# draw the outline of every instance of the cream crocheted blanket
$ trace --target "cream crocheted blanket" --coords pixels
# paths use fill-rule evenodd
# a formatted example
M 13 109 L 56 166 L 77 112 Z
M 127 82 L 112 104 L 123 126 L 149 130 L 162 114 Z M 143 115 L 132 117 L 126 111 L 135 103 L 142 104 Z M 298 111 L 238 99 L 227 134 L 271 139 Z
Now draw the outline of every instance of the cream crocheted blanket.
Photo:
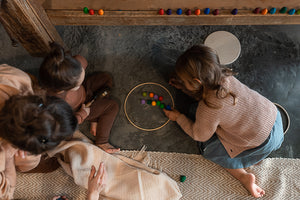
M 182 199 L 186 200 L 201 199 L 253 199 L 244 187 L 221 167 L 205 159 L 200 155 L 176 153 L 154 152 L 141 151 L 123 151 L 118 155 L 112 156 L 121 162 L 127 162 L 134 159 L 138 160 L 140 164 L 138 168 L 146 173 L 147 177 L 139 176 L 152 180 L 142 186 L 144 195 L 150 195 L 137 197 L 137 192 L 139 196 L 141 187 L 132 185 L 130 178 L 122 184 L 110 186 L 109 191 L 102 193 L 104 199 L 120 199 L 124 200 L 128 199 L 154 199 L 158 200 L 163 199 Z M 257 165 L 253 166 L 247 170 L 251 171 L 256 175 L 258 184 L 266 191 L 266 195 L 262 199 L 300 199 L 300 159 L 271 158 L 267 158 Z M 66 169 L 60 168 L 52 173 L 38 174 L 24 174 L 18 173 L 18 181 L 15 193 L 15 198 L 22 199 L 50 199 L 55 194 L 66 195 L 71 199 L 79 200 L 85 199 L 86 193 L 86 189 L 78 185 L 84 186 L 85 178 L 81 176 L 73 178 L 66 173 Z M 157 173 L 161 172 L 158 179 L 152 177 L 151 172 Z M 186 176 L 185 182 L 180 182 L 180 175 Z M 123 194 L 122 198 L 116 198 L 119 194 Z M 127 176 L 137 177 L 136 173 Z M 134 182 L 134 184 L 144 184 L 141 182 Z M 136 167 L 129 164 L 125 164 L 131 167 Z M 130 187 L 137 187 L 135 188 L 128 188 L 127 182 Z M 128 194 L 131 189 L 134 193 Z M 75 180 L 80 177 L 83 180 Z M 178 185 L 180 192 L 176 190 Z M 122 171 L 123 169 L 117 169 Z

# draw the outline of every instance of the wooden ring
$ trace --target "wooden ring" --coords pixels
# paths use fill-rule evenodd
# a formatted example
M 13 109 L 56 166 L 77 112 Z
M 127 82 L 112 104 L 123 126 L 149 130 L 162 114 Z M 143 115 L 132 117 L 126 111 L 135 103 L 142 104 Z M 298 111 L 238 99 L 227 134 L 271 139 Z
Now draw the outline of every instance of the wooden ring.
M 144 85 L 155 85 L 159 86 L 165 90 L 169 95 L 171 99 L 172 103 L 172 107 L 174 107 L 174 101 L 172 96 L 168 89 L 160 84 L 152 82 L 146 82 L 137 85 L 131 89 L 129 93 L 127 95 L 124 102 L 124 112 L 126 116 L 126 117 L 131 124 L 135 127 L 141 130 L 146 131 L 154 131 L 160 129 L 166 125 L 170 120 L 169 118 L 163 125 L 162 125 L 158 127 L 150 129 L 140 127 L 135 124 L 130 119 L 128 115 L 126 110 L 128 97 L 129 97 L 132 92 L 139 87 L 143 86 Z

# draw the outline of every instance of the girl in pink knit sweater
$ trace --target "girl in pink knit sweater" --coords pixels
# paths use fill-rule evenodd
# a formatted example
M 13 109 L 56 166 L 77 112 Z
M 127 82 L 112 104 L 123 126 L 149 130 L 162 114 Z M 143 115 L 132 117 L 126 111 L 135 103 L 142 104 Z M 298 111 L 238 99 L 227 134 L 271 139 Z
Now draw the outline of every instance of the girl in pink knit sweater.
M 261 197 L 265 194 L 264 190 L 256 184 L 254 173 L 248 173 L 245 168 L 258 163 L 265 158 L 273 151 L 278 149 L 281 145 L 283 141 L 283 133 L 282 120 L 279 112 L 274 104 L 266 98 L 248 87 L 233 77 L 233 72 L 220 65 L 218 57 L 214 51 L 208 47 L 202 45 L 192 47 L 179 57 L 176 63 L 174 77 L 170 79 L 170 84 L 184 92 L 199 101 L 195 116 L 195 121 L 188 118 L 185 115 L 174 109 L 170 111 L 164 110 L 167 117 L 171 120 L 177 122 L 186 133 L 198 142 L 201 154 L 207 159 L 222 166 L 233 176 L 238 179 L 251 194 L 255 198 Z

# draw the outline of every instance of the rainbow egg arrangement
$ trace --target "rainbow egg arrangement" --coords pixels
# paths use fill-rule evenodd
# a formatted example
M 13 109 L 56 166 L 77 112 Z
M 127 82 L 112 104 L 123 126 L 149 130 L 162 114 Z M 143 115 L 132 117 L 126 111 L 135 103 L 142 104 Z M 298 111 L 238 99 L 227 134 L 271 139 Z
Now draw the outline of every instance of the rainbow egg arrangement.
M 142 96 L 145 98 L 149 97 L 151 99 L 145 100 L 147 99 L 141 99 L 141 104 L 149 104 L 147 105 L 157 106 L 161 108 L 161 109 L 165 109 L 164 108 L 168 110 L 171 110 L 171 106 L 170 105 L 166 105 L 166 104 L 161 101 L 163 101 L 163 97 L 153 93 L 154 92 L 142 92 Z

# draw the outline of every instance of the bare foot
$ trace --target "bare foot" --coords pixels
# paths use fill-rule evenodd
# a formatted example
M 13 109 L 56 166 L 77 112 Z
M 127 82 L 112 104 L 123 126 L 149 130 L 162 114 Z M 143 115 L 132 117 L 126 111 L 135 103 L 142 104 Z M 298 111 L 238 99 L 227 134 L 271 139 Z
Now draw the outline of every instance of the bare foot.
M 256 198 L 262 197 L 265 193 L 265 191 L 256 184 L 255 183 L 255 175 L 251 173 L 246 173 L 241 176 L 239 180 L 244 186 L 251 194 L 253 196 Z
M 96 134 L 97 122 L 91 122 L 90 125 L 90 133 L 95 136 L 96 136 Z
M 120 148 L 116 148 L 110 144 L 109 143 L 106 143 L 102 144 L 98 144 L 97 146 L 101 148 L 103 150 L 108 153 L 114 153 L 120 151 Z

